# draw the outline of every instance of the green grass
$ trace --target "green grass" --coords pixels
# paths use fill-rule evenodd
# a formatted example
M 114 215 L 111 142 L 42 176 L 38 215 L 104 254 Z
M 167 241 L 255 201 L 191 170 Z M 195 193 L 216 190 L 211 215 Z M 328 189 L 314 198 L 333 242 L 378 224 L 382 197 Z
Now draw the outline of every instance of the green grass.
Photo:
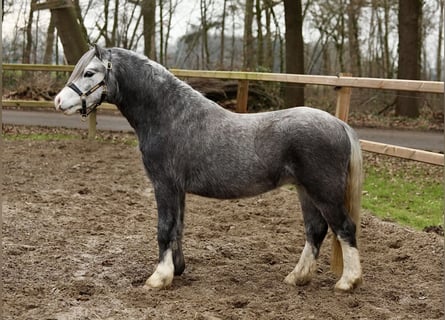
M 53 130 L 45 129 L 41 129 L 43 132 L 27 130 L 26 129 L 19 132 L 3 132 L 2 137 L 7 141 L 59 141 L 76 140 L 87 139 L 87 132 L 80 133 L 73 131 L 67 129 L 60 132 L 59 133 L 57 129 Z M 122 143 L 131 146 L 137 146 L 138 142 L 137 138 L 131 134 L 113 134 L 99 133 L 94 140 L 100 142 L 117 144 Z
M 443 167 L 437 167 L 425 164 L 392 159 L 385 159 L 382 161 L 372 161 L 374 165 L 367 165 L 365 162 L 365 180 L 363 188 L 362 207 L 382 219 L 387 220 L 395 221 L 403 225 L 409 226 L 421 230 L 429 226 L 434 226 L 443 225 L 444 201 L 443 172 Z
M 38 141 L 53 141 L 72 140 L 77 139 L 80 137 L 77 135 L 72 134 L 54 133 L 20 133 L 16 134 L 3 134 L 3 138 L 6 140 L 13 141 L 23 140 Z

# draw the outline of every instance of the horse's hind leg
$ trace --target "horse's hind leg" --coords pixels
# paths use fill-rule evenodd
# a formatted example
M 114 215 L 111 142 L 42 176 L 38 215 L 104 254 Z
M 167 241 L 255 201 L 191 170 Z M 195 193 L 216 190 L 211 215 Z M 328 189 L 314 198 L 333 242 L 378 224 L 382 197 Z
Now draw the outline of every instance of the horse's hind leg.
M 362 273 L 359 254 L 357 247 L 356 232 L 356 227 L 354 223 L 348 215 L 344 206 L 340 206 L 337 210 L 334 208 L 330 210 L 326 217 L 330 226 L 337 238 L 332 241 L 339 241 L 341 248 L 338 253 L 340 255 L 340 259 L 343 263 L 341 271 L 341 277 L 335 286 L 335 289 L 341 291 L 351 291 L 362 283 Z M 333 260 L 337 259 L 333 255 Z
M 343 204 L 339 201 L 337 206 L 327 205 L 321 205 L 323 215 L 337 238 L 334 241 L 338 240 L 341 248 L 338 253 L 340 255 L 339 259 L 333 258 L 342 261 L 342 265 L 339 274 L 341 271 L 341 279 L 335 284 L 335 289 L 341 291 L 350 291 L 362 283 L 362 273 L 356 237 L 356 226 L 349 216 Z
M 298 263 L 292 272 L 285 278 L 285 282 L 292 285 L 304 285 L 310 282 L 314 273 L 316 270 L 316 261 L 319 255 L 321 245 L 326 235 L 329 226 L 323 217 L 303 188 L 299 188 L 299 196 L 305 225 L 306 243 Z
M 149 278 L 146 282 L 145 286 L 153 288 L 163 288 L 167 287 L 172 283 L 174 275 L 181 275 L 185 268 L 185 264 L 182 249 L 182 235 L 185 200 L 185 192 L 179 192 L 173 188 L 166 187 L 159 184 L 155 186 L 155 193 L 158 209 L 158 230 L 159 262 L 154 273 Z
M 338 281 L 335 286 L 335 290 L 347 292 L 352 290 L 358 286 L 362 283 L 362 274 L 360 262 L 359 253 L 356 245 L 351 245 L 349 241 L 345 240 L 340 237 L 337 237 L 342 249 L 343 263 L 343 270 L 341 278 Z

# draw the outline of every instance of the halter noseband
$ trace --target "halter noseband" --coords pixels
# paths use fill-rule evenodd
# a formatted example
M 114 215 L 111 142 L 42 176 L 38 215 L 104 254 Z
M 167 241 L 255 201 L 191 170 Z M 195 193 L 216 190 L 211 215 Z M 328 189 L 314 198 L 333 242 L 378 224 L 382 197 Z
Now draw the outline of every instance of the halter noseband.
M 107 61 L 106 64 L 103 62 L 106 68 L 106 72 L 104 78 L 98 83 L 85 92 L 83 92 L 72 82 L 67 85 L 67 86 L 79 95 L 81 99 L 82 104 L 82 108 L 80 111 L 82 119 L 85 120 L 88 115 L 95 110 L 98 106 L 104 102 L 107 95 L 107 87 L 106 82 L 108 79 L 109 73 L 112 68 L 112 65 L 110 61 Z M 86 104 L 86 98 L 101 87 L 103 87 L 103 91 L 102 91 L 100 100 L 87 107 Z

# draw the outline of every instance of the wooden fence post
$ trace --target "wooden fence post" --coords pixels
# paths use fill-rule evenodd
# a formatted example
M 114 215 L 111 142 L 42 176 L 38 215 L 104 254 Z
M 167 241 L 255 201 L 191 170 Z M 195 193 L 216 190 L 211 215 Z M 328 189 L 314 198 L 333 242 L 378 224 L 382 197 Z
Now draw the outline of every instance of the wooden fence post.
M 337 93 L 337 98 L 336 111 L 335 116 L 342 120 L 342 121 L 347 122 L 348 120 L 349 111 L 350 105 L 350 100 L 352 91 L 352 87 L 336 87 Z M 337 77 L 348 76 L 348 77 L 353 76 L 349 73 L 340 73 Z
M 95 110 L 91 112 L 88 117 L 89 126 L 88 131 L 88 139 L 90 140 L 94 140 L 96 136 L 97 128 L 96 129 L 97 117 L 97 110 Z
M 237 101 L 236 112 L 239 113 L 246 113 L 248 109 L 247 107 L 248 99 L 248 93 L 249 81 L 247 80 L 239 80 L 238 82 L 237 97 Z

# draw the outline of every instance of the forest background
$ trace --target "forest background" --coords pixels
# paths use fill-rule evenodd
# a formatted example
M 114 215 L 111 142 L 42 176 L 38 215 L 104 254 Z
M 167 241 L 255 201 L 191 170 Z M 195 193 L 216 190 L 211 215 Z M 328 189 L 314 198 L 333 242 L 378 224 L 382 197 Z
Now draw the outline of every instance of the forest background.
M 262 0 L 73 0 L 77 21 L 86 42 L 95 43 L 109 47 L 116 46 L 127 48 L 144 54 L 168 67 L 192 69 L 231 70 L 331 75 L 346 72 L 356 76 L 444 81 L 443 67 L 444 53 L 443 38 L 444 0 L 290 0 L 284 1 Z M 46 1 L 26 0 L 13 1 L 3 0 L 3 62 L 18 63 L 46 63 L 51 64 L 74 63 L 65 59 L 64 50 L 57 32 L 56 22 L 50 10 L 37 10 L 35 5 Z M 425 106 L 435 111 L 443 107 L 443 97 L 434 97 L 405 92 L 381 98 L 374 94 L 362 96 L 360 104 L 378 103 L 380 112 L 394 106 L 395 115 L 418 117 Z M 311 98 L 304 86 L 293 86 L 285 85 L 280 87 L 286 106 L 306 104 Z

